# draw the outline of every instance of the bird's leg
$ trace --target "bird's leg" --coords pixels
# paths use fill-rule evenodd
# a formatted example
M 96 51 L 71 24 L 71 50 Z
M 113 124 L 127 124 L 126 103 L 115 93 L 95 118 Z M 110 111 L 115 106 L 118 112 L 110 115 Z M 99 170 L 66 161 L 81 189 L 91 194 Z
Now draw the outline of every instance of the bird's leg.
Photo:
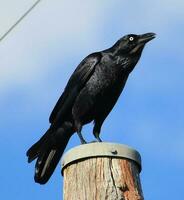
M 102 142 L 101 138 L 99 137 L 102 123 L 96 123 L 95 121 L 95 125 L 93 129 L 93 134 L 97 140 L 98 142 Z
M 83 137 L 81 133 L 82 132 L 77 132 L 78 135 L 80 139 L 81 144 L 86 144 L 87 143 Z
M 75 123 L 76 125 L 77 133 L 79 137 L 81 144 L 86 144 L 87 143 L 83 137 L 81 131 L 82 131 L 82 127 L 81 123 Z

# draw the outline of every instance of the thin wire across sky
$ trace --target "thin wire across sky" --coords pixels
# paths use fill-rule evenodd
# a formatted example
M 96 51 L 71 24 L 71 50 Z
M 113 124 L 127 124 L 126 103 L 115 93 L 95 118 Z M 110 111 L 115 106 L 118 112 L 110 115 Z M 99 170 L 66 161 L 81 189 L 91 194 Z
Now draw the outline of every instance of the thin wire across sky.
M 23 14 L 8 30 L 0 37 L 0 43 L 4 38 L 5 40 L 5 38 L 18 24 L 32 11 L 41 1 L 42 0 L 38 0 Z

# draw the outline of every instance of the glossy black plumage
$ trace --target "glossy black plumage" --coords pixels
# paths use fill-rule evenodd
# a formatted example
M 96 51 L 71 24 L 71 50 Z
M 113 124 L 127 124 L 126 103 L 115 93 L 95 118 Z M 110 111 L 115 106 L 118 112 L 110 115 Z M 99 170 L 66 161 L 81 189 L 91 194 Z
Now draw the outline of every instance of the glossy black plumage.
M 146 33 L 148 34 L 138 35 L 132 34 L 125 36 L 119 40 L 109 49 L 91 54 L 82 61 L 71 76 L 63 93 L 56 104 L 51 114 L 49 119 L 51 126 L 41 139 L 36 143 L 27 151 L 28 161 L 30 162 L 37 158 L 35 174 L 35 181 L 41 184 L 46 183 L 52 174 L 56 166 L 59 161 L 68 142 L 73 133 L 77 132 L 82 143 L 86 143 L 81 133 L 82 127 L 85 124 L 94 121 L 94 126 L 93 133 L 97 140 L 101 141 L 99 136 L 102 124 L 112 109 L 123 89 L 130 73 L 134 68 L 140 57 L 143 49 L 146 43 L 155 37 L 155 34 L 151 33 Z

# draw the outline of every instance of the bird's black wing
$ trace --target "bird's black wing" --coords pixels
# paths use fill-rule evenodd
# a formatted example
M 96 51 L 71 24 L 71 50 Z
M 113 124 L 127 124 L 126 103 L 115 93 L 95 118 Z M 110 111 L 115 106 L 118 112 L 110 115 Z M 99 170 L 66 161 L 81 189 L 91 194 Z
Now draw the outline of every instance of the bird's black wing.
M 67 112 L 72 106 L 77 96 L 86 83 L 94 72 L 95 70 L 95 68 L 100 61 L 101 59 L 101 53 L 95 53 L 88 55 L 78 66 L 70 78 L 65 89 L 63 93 L 57 102 L 50 116 L 49 121 L 50 123 L 54 123 L 54 121 L 62 120 L 67 113 Z

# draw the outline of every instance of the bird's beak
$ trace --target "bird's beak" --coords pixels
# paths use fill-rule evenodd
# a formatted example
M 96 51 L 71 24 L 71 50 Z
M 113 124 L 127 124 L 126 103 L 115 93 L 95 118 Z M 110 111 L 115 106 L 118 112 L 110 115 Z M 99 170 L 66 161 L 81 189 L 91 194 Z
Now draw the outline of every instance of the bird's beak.
M 156 34 L 154 33 L 145 33 L 147 34 L 140 35 L 139 41 L 138 39 L 139 44 L 144 44 L 148 42 L 156 37 Z

